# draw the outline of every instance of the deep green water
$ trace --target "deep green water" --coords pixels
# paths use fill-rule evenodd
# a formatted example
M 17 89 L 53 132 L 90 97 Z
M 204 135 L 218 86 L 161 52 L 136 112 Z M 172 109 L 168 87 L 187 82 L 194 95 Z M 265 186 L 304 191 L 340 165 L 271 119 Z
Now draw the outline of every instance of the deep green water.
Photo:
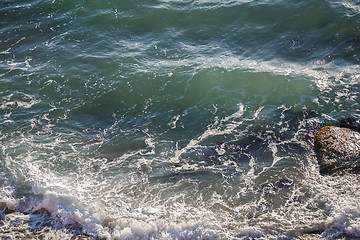
M 336 1 L 330 0 L 308 1 L 245 1 L 186 0 L 102 1 L 0 1 L 0 207 L 33 214 L 42 207 L 50 212 L 54 229 L 80 225 L 86 233 L 94 237 L 113 239 L 287 239 L 313 232 L 321 233 L 326 240 L 341 237 L 360 238 L 360 178 L 356 175 L 337 176 L 321 176 L 306 132 L 320 123 L 334 124 L 342 117 L 360 117 L 359 103 L 360 77 L 360 4 L 357 0 Z

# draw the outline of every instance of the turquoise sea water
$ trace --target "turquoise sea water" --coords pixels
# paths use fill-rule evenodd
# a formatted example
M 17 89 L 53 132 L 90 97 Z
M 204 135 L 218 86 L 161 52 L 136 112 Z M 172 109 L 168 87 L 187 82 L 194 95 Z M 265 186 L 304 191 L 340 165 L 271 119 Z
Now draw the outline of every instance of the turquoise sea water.
M 49 212 L 52 223 L 45 236 L 51 237 L 54 229 L 72 230 L 72 226 L 81 226 L 82 231 L 93 238 L 119 239 L 289 239 L 309 233 L 319 233 L 325 239 L 360 238 L 360 179 L 359 175 L 323 176 L 318 173 L 317 162 L 306 134 L 309 128 L 322 122 L 334 123 L 342 117 L 360 117 L 359 105 L 360 77 L 360 3 L 355 0 L 284 1 L 147 0 L 141 1 L 83 1 L 57 0 L 19 1 L 0 1 L 0 207 L 32 214 L 44 208 Z

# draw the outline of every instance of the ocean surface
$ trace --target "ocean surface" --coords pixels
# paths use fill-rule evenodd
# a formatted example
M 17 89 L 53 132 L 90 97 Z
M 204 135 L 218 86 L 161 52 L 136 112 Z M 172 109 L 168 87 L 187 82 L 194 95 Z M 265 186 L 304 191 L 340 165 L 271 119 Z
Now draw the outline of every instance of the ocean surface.
M 44 232 L 46 238 L 54 237 L 55 231 L 79 231 L 94 239 L 289 239 L 315 232 L 324 239 L 360 239 L 360 176 L 355 174 L 339 176 L 320 175 L 308 131 L 320 124 L 335 124 L 342 117 L 360 118 L 360 2 L 356 0 L 273 0 L 120 0 L 97 1 L 63 0 L 1 0 L 0 8 L 0 230 L 6 228 L 5 212 L 16 211 L 38 217 L 33 229 Z

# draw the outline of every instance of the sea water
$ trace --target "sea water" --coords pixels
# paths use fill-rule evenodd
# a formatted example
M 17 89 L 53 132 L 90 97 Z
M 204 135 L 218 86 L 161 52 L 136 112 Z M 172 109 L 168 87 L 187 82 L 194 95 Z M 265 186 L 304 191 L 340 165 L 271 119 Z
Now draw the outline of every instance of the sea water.
M 325 239 L 360 239 L 360 176 L 353 174 L 338 176 L 320 175 L 310 136 L 311 129 L 320 124 L 335 124 L 342 117 L 360 117 L 359 105 L 360 77 L 360 3 L 355 0 L 300 0 L 255 1 L 251 0 L 149 0 L 95 1 L 65 0 L 5 0 L 0 2 L 0 198 L 2 234 L 12 222 L 7 220 L 6 213 L 16 211 L 38 219 L 32 229 L 44 232 L 46 238 L 56 237 L 56 230 L 71 232 L 76 229 L 90 238 L 119 239 L 289 239 L 315 232 Z

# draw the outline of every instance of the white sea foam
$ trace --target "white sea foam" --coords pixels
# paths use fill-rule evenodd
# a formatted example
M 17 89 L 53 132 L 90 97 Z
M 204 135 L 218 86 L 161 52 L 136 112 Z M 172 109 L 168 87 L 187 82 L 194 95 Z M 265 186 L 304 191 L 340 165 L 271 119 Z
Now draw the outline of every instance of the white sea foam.
M 102 171 L 108 171 L 120 164 L 124 164 L 132 158 L 138 156 L 144 156 L 142 152 L 126 155 L 105 167 L 107 162 L 98 162 L 104 167 L 98 172 L 89 170 L 97 164 L 75 174 L 69 172 L 64 176 L 36 159 L 42 154 L 33 152 L 27 156 L 26 152 L 14 158 L 7 155 L 6 165 L 12 173 L 12 184 L 23 186 L 23 190 L 17 190 L 6 185 L 2 188 L 1 201 L 7 208 L 34 214 L 43 208 L 50 213 L 50 218 L 60 227 L 46 233 L 46 237 L 59 236 L 58 229 L 66 230 L 67 225 L 80 225 L 87 234 L 109 239 L 218 239 L 258 237 L 263 238 L 295 236 L 313 232 L 323 232 L 321 236 L 330 238 L 348 234 L 354 237 L 359 237 L 360 210 L 358 201 L 360 190 L 359 177 L 354 175 L 343 177 L 320 176 L 316 168 L 306 168 L 305 178 L 296 180 L 295 184 L 289 188 L 280 191 L 262 188 L 262 184 L 271 183 L 265 178 L 261 184 L 261 177 L 277 165 L 274 163 L 263 171 L 255 171 L 256 160 L 248 162 L 252 167 L 234 185 L 220 179 L 216 181 L 224 181 L 213 189 L 213 183 L 208 185 L 191 178 L 180 178 L 174 182 L 161 183 L 151 182 L 143 176 L 132 173 L 127 176 L 119 176 L 109 175 L 109 179 L 101 178 Z M 240 105 L 239 110 L 223 119 L 223 124 L 240 120 L 244 110 Z M 201 147 L 201 142 L 213 133 L 206 132 L 182 153 Z M 33 196 L 27 200 L 30 204 L 24 209 L 23 200 L 16 197 L 22 191 L 29 191 L 29 185 Z M 177 173 L 181 175 L 181 171 L 194 172 L 199 171 L 199 167 L 185 163 Z M 145 171 L 145 166 L 152 163 L 143 158 L 137 161 L 139 171 Z M 16 144 L 33 144 L 34 139 L 23 140 L 11 143 L 14 148 Z M 158 142 L 152 138 L 148 138 L 146 147 L 154 148 Z M 71 157 L 76 161 L 77 150 L 65 154 L 65 159 Z M 221 132 L 222 125 L 212 125 L 214 134 Z M 65 147 L 64 142 L 58 142 L 53 145 Z M 202 170 L 217 170 L 213 166 Z M 280 153 L 274 150 L 273 154 L 276 158 Z M 234 131 L 224 127 L 223 131 Z M 221 194 L 226 189 L 227 196 Z M 52 145 L 43 145 L 48 149 Z M 18 163 L 21 158 L 21 169 Z
M 151 162 L 144 158 L 137 158 L 144 155 L 142 151 L 127 154 L 108 165 L 104 161 L 99 161 L 100 172 L 89 171 L 95 165 L 96 159 L 92 159 L 93 165 L 85 171 L 63 175 L 39 161 L 40 152 L 21 153 L 15 158 L 8 155 L 5 150 L 7 166 L 12 173 L 12 183 L 23 187 L 23 191 L 27 191 L 30 185 L 33 196 L 28 199 L 30 204 L 24 210 L 22 200 L 16 197 L 20 192 L 6 184 L 2 189 L 2 203 L 8 208 L 33 214 L 42 209 L 48 211 L 52 220 L 62 229 L 66 231 L 66 225 L 81 225 L 88 235 L 111 239 L 225 239 L 232 238 L 245 239 L 249 237 L 277 237 L 296 236 L 314 232 L 322 232 L 323 237 L 335 237 L 344 234 L 359 237 L 360 208 L 356 199 L 359 199 L 359 178 L 353 174 L 345 178 L 319 175 L 316 168 L 307 168 L 305 178 L 296 180 L 297 184 L 282 192 L 263 190 L 257 182 L 274 167 L 276 162 L 261 172 L 255 171 L 256 161 L 253 157 L 249 164 L 250 168 L 234 186 L 225 181 L 210 192 L 211 186 L 192 179 L 183 178 L 171 183 L 150 183 L 148 178 L 132 173 L 125 177 L 120 175 L 115 178 L 97 180 L 105 172 L 119 164 L 124 164 L 132 158 L 137 157 L 136 168 L 140 171 L 145 171 L 144 166 L 154 167 Z M 182 153 L 202 148 L 201 143 L 207 138 L 217 134 L 234 131 L 234 126 L 242 119 L 244 107 L 240 105 L 238 111 L 214 123 Z M 18 148 L 22 145 L 30 145 L 34 148 L 34 138 L 12 142 L 12 148 Z M 176 174 L 181 174 L 181 171 L 196 172 L 200 168 L 190 164 L 183 164 Z M 65 147 L 66 143 L 59 141 L 52 143 L 46 143 L 37 149 L 48 149 L 58 146 Z M 147 136 L 146 148 L 154 149 L 158 143 L 153 137 Z M 64 159 L 71 158 L 76 161 L 80 152 L 72 151 L 64 154 Z M 57 228 L 46 233 L 46 237 L 60 236 Z M 216 192 L 225 190 L 222 188 L 230 188 L 232 193 L 226 197 Z M 273 158 L 277 158 L 280 152 L 273 150 Z M 261 114 L 261 109 L 253 115 Z M 21 160 L 21 169 L 17 162 Z M 207 169 L 217 170 L 213 166 Z M 204 197 L 208 192 L 211 197 Z M 272 205 L 280 204 L 277 208 Z M 229 124 L 229 128 L 222 126 Z

